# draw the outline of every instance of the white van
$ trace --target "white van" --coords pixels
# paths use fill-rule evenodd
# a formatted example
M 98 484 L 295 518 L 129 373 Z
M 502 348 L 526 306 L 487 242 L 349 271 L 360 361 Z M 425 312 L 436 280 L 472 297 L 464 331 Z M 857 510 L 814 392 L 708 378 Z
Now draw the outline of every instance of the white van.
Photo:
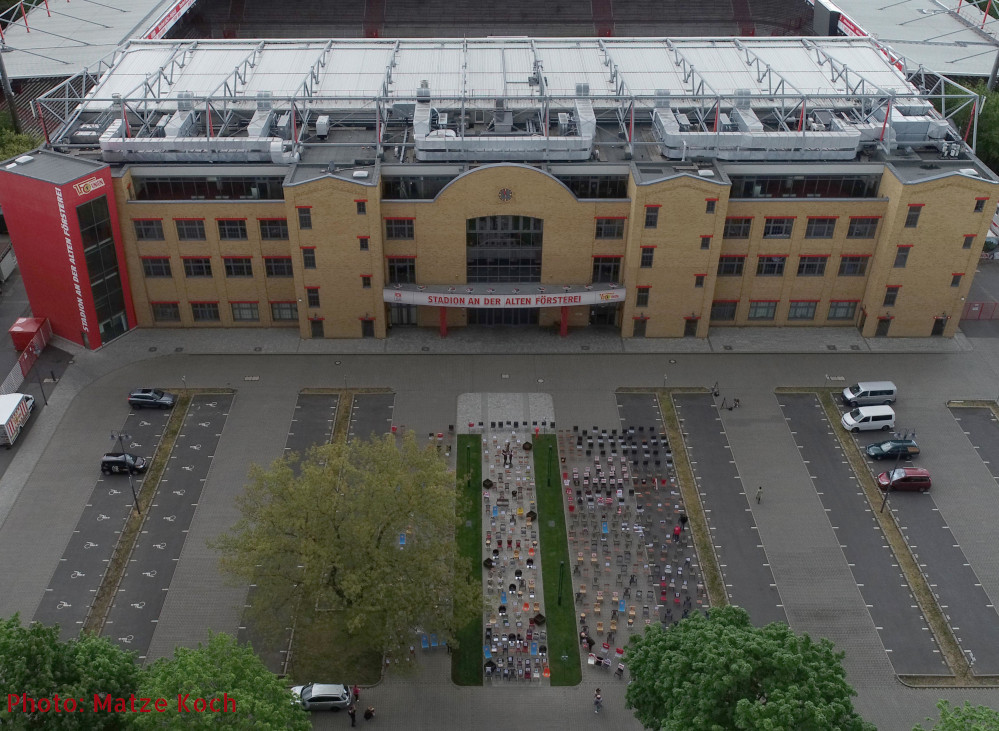
M 895 402 L 897 389 L 894 383 L 889 381 L 874 381 L 872 382 L 860 382 L 845 388 L 842 392 L 842 399 L 844 404 L 854 407 L 868 405 L 889 405 Z
M 856 408 L 842 416 L 841 423 L 844 428 L 853 432 L 872 430 L 882 430 L 887 431 L 894 428 L 895 422 L 895 413 L 891 407 L 886 405 L 878 406 L 864 406 Z

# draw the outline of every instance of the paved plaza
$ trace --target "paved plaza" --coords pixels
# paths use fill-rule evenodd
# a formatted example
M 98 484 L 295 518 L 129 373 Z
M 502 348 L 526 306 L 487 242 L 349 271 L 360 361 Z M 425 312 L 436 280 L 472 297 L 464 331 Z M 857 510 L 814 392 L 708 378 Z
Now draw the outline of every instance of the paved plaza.
M 701 476 L 701 489 L 735 500 L 766 558 L 783 611 L 794 630 L 831 638 L 842 651 L 859 712 L 881 729 L 907 729 L 933 713 L 937 698 L 999 706 L 999 690 L 912 689 L 899 683 L 869 610 L 774 389 L 786 385 L 817 386 L 887 376 L 899 384 L 899 420 L 919 433 L 923 464 L 935 472 L 932 499 L 989 598 L 999 597 L 999 565 L 991 529 L 999 520 L 999 498 L 990 469 L 946 406 L 949 400 L 996 398 L 998 342 L 987 338 L 859 341 L 853 331 L 721 331 L 707 341 L 627 343 L 588 332 L 561 340 L 543 333 L 465 332 L 441 342 L 435 333 L 408 332 L 385 341 L 301 341 L 283 331 L 136 331 L 94 354 L 63 345 L 73 358 L 16 449 L 0 483 L 1 614 L 37 612 L 94 489 L 98 458 L 126 417 L 122 392 L 137 385 L 231 388 L 235 394 L 148 649 L 150 659 L 204 639 L 208 628 L 237 632 L 248 589 L 226 582 L 205 542 L 237 520 L 233 499 L 242 489 L 249 462 L 267 464 L 285 451 L 302 389 L 385 388 L 388 396 L 357 413 L 357 433 L 395 426 L 426 435 L 449 434 L 448 426 L 483 421 L 484 467 L 494 467 L 488 518 L 496 507 L 496 529 L 484 523 L 483 548 L 497 549 L 503 495 L 510 486 L 502 553 L 522 562 L 483 584 L 484 593 L 507 591 L 507 618 L 521 612 L 523 643 L 542 593 L 536 577 L 532 598 L 527 564 L 534 541 L 528 519 L 531 497 L 524 447 L 537 421 L 555 422 L 572 567 L 572 600 L 585 620 L 595 657 L 577 688 L 549 687 L 543 678 L 514 681 L 490 680 L 484 688 L 458 688 L 452 685 L 445 651 L 416 650 L 421 672 L 407 678 L 394 675 L 364 693 L 386 728 L 494 728 L 498 719 L 511 728 L 577 724 L 587 727 L 639 728 L 623 701 L 628 676 L 614 677 L 627 633 L 704 608 L 698 586 L 699 560 L 686 538 L 674 546 L 672 533 L 685 509 L 672 483 L 667 452 L 690 447 L 662 442 L 652 395 L 656 389 L 719 386 L 720 400 L 740 398 L 739 410 L 718 409 L 711 418 L 726 438 L 716 459 L 736 466 L 737 486 Z M 483 644 L 506 659 L 497 604 L 497 625 Z M 602 688 L 606 710 L 596 716 L 590 702 L 595 686 Z M 345 716 L 316 715 L 316 727 L 343 726 Z M 519 474 L 500 469 L 508 439 Z M 480 418 L 467 419 L 466 398 L 477 399 Z M 761 504 L 749 499 L 756 485 L 767 485 Z M 724 556 L 727 536 L 715 530 L 719 551 Z M 631 405 L 620 388 L 639 391 Z

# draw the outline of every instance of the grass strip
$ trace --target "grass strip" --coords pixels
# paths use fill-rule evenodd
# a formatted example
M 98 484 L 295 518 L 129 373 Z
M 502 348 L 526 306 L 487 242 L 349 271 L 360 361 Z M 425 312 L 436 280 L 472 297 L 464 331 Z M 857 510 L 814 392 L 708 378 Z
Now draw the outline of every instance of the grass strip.
M 472 563 L 471 580 L 482 586 L 482 515 L 481 492 L 482 474 L 481 437 L 477 435 L 457 435 L 456 479 L 458 523 L 456 533 L 456 540 L 460 557 Z M 459 686 L 481 686 L 483 679 L 483 618 L 481 610 L 475 618 L 457 630 L 457 645 L 452 654 L 452 681 Z
M 571 581 L 565 517 L 561 488 L 560 463 L 555 435 L 537 435 L 534 440 L 534 464 L 543 588 L 544 593 L 551 686 L 574 686 L 580 683 L 582 677 L 573 593 Z M 563 581 L 561 606 L 559 604 L 559 579 Z
M 672 393 L 708 393 L 706 389 L 700 388 L 680 389 L 659 390 L 659 404 L 665 432 L 672 449 L 674 466 L 686 513 L 688 517 L 710 606 L 719 607 L 728 605 L 728 599 L 718 561 L 711 538 L 710 532 L 701 502 L 698 487 L 688 458 L 682 431 L 672 397 Z

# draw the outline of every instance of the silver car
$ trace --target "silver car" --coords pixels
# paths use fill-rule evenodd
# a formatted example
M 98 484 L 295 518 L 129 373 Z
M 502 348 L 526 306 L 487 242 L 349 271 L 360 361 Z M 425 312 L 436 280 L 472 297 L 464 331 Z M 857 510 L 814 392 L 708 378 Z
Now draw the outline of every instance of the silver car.
M 311 683 L 303 686 L 296 686 L 291 688 L 292 693 L 305 710 L 313 711 L 328 710 L 338 710 L 347 708 L 351 701 L 351 692 L 347 684 L 325 684 Z

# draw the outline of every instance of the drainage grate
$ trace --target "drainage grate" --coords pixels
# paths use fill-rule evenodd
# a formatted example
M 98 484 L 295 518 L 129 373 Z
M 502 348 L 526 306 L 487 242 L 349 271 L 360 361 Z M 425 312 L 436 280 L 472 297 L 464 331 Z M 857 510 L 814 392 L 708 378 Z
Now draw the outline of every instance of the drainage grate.
M 174 352 L 183 352 L 184 348 L 182 347 L 175 347 Z
M 422 346 L 421 349 L 424 352 L 428 352 L 431 350 L 429 346 Z
M 155 346 L 153 346 L 148 349 L 150 353 L 151 352 L 155 352 L 157 351 L 157 347 Z
M 733 346 L 729 345 L 725 345 L 724 344 L 723 349 L 729 351 L 733 350 Z
M 861 349 L 859 345 L 858 345 L 855 344 L 850 346 L 850 349 L 856 351 L 860 351 Z
M 590 346 L 588 345 L 581 345 L 581 350 L 585 351 L 589 351 L 590 350 Z
M 253 348 L 254 352 L 260 352 L 262 351 L 262 347 L 261 346 L 257 346 Z
M 838 350 L 837 349 L 837 346 L 827 344 L 826 346 L 827 350 L 834 351 Z

